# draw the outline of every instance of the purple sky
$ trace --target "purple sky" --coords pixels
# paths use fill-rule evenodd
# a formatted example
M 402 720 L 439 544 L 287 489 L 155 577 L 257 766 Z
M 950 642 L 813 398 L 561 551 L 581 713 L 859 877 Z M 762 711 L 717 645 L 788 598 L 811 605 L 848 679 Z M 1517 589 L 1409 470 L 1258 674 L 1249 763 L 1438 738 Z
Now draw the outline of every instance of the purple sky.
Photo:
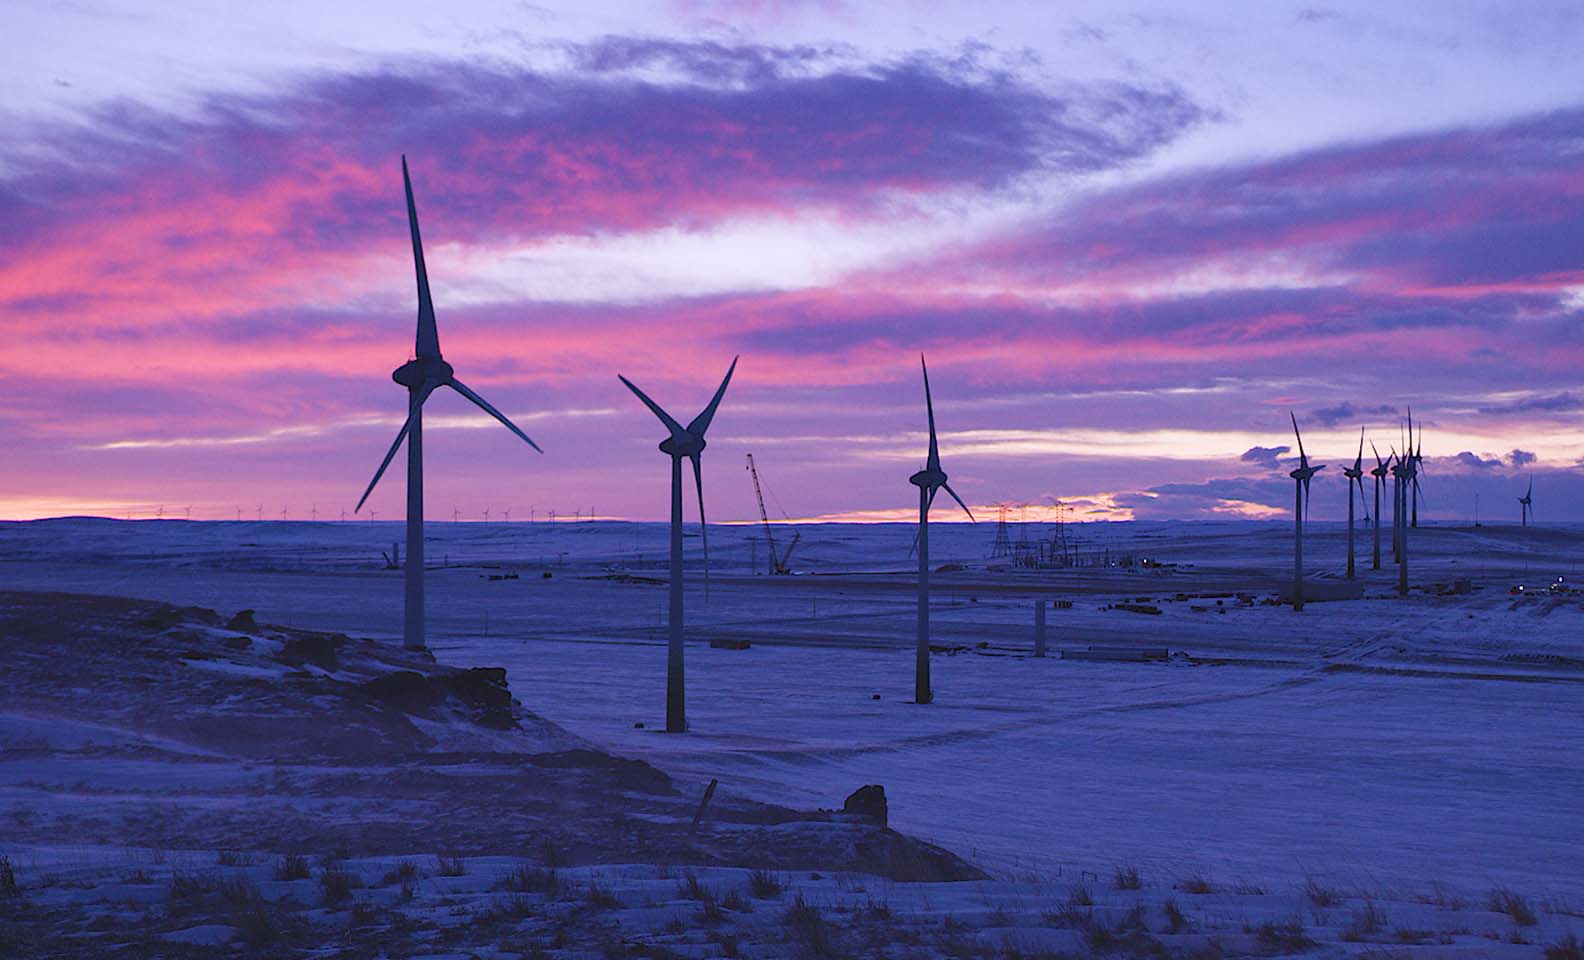
M 1361 426 L 1385 453 L 1409 404 L 1425 426 L 1425 514 L 1437 520 L 1506 519 L 1532 472 L 1539 519 L 1584 521 L 1584 76 L 1571 61 L 1584 40 L 1584 13 L 1574 5 L 1237 6 L 1193 13 L 1179 4 L 871 4 L 692 1 L 663 5 L 382 4 L 379 8 L 282 4 L 236 16 L 196 3 L 131 14 L 96 5 L 25 3 L 14 13 L 0 122 L 0 360 L 11 400 L 0 414 L 0 516 L 164 515 L 334 517 L 354 503 L 403 419 L 405 395 L 388 377 L 412 350 L 415 305 L 398 156 L 410 157 L 446 359 L 546 449 L 540 457 L 449 392 L 426 406 L 429 516 L 587 512 L 657 520 L 668 507 L 658 425 L 615 378 L 625 373 L 681 418 L 698 411 L 734 354 L 743 358 L 711 433 L 705 467 L 712 519 L 755 516 L 743 455 L 753 452 L 779 506 L 792 516 L 906 517 L 925 441 L 918 353 L 929 355 L 946 468 L 971 505 L 1070 503 L 1077 518 L 1283 517 L 1290 506 L 1290 408 L 1324 471 L 1314 486 L 1315 518 L 1346 516 L 1340 461 L 1353 459 Z M 382 519 L 400 516 L 403 484 L 393 472 L 369 502 Z

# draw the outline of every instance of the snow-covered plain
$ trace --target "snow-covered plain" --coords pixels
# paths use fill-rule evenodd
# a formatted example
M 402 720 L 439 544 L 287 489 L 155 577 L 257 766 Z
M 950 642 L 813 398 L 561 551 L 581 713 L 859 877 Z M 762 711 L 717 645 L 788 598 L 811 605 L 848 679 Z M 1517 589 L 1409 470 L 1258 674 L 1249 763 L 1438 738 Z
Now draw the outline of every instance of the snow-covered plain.
M 1024 884 L 1089 882 L 1132 864 L 1163 889 L 1204 878 L 1219 888 L 1295 891 L 1308 879 L 1407 903 L 1437 889 L 1479 901 L 1496 885 L 1522 891 L 1566 916 L 1584 899 L 1584 771 L 1576 752 L 1584 737 L 1584 597 L 1567 591 L 1584 543 L 1579 528 L 1421 527 L 1411 541 L 1411 597 L 1394 598 L 1395 567 L 1369 571 L 1369 532 L 1358 543 L 1364 599 L 1310 604 L 1302 614 L 1267 602 L 1291 575 L 1291 533 L 1284 524 L 1111 524 L 1077 527 L 1082 559 L 1146 558 L 1167 566 L 1017 570 L 986 559 L 994 524 L 932 526 L 932 559 L 965 567 L 935 576 L 934 637 L 936 704 L 910 704 L 913 585 L 908 525 L 803 525 L 792 578 L 757 575 L 764 553 L 758 527 L 711 527 L 712 579 L 707 600 L 696 525 L 688 537 L 689 735 L 662 735 L 665 527 L 652 524 L 429 524 L 431 643 L 444 664 L 503 666 L 524 705 L 605 749 L 648 761 L 695 787 L 714 777 L 736 795 L 803 808 L 834 805 L 861 783 L 885 784 L 895 828 L 945 846 L 1006 880 Z M 260 620 L 390 640 L 399 636 L 401 581 L 379 557 L 401 534 L 397 524 L 64 521 L 0 525 L 0 588 L 123 594 L 231 611 L 252 607 Z M 1314 582 L 1340 577 L 1346 530 L 1316 523 L 1305 550 Z M 1098 662 L 1059 658 L 1092 645 L 1170 648 L 1166 663 Z M 1034 599 L 1068 599 L 1072 608 L 1049 611 L 1052 657 L 1030 658 Z M 1442 596 L 1425 586 L 1469 577 L 1473 593 Z M 751 650 L 712 649 L 708 639 L 749 639 Z M 1159 615 L 1115 609 L 1120 601 L 1151 603 Z

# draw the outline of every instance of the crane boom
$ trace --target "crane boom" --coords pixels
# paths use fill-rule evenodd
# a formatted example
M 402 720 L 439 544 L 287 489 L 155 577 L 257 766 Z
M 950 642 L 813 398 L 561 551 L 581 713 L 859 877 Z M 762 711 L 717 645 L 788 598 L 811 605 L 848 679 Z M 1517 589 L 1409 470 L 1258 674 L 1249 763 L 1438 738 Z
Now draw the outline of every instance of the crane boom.
M 768 516 L 754 459 L 752 453 L 747 453 L 747 468 L 751 474 L 762 521 L 765 529 L 769 556 L 769 572 L 773 575 L 778 572 L 780 565 L 777 560 L 775 544 L 770 520 Z

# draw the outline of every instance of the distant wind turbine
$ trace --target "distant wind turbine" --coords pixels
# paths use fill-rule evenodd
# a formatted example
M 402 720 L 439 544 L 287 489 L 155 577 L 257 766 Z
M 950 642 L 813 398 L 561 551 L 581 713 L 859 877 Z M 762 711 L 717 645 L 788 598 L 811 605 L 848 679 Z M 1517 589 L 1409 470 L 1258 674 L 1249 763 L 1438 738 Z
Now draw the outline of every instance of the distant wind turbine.
M 1346 574 L 1347 580 L 1355 579 L 1355 507 L 1354 491 L 1357 487 L 1358 499 L 1361 503 L 1364 499 L 1362 479 L 1364 472 L 1362 468 L 1362 451 L 1364 439 L 1364 431 L 1361 426 L 1360 441 L 1355 461 L 1351 468 L 1344 467 L 1343 472 L 1348 481 L 1348 548 Z
M 1405 598 L 1408 594 L 1409 536 L 1408 513 L 1408 500 L 1417 483 L 1417 465 L 1414 456 L 1410 455 L 1402 459 L 1403 475 L 1402 493 L 1404 513 L 1401 534 L 1398 574 L 1398 594 Z
M 1389 472 L 1386 461 L 1381 458 L 1373 441 L 1371 441 L 1372 452 L 1377 462 L 1377 466 L 1369 472 L 1374 479 L 1374 539 L 1372 569 L 1377 570 L 1381 569 L 1381 548 L 1380 544 L 1381 508 L 1380 504 L 1382 488 Z
M 915 704 L 929 704 L 933 698 L 930 673 L 929 625 L 929 559 L 928 514 L 937 490 L 944 489 L 962 508 L 972 521 L 976 522 L 969 508 L 947 483 L 948 477 L 941 466 L 927 367 L 921 353 L 921 365 L 925 389 L 929 436 L 928 454 L 924 468 L 911 476 L 908 481 L 919 488 L 919 517 L 917 547 L 919 563 L 915 687 Z
M 1533 483 L 1532 474 L 1530 475 L 1528 487 L 1524 496 L 1517 499 L 1521 506 L 1521 525 L 1526 528 L 1532 519 L 1532 497 Z
M 737 362 L 735 358 L 709 404 L 685 428 L 625 377 L 618 378 L 649 408 L 669 431 L 669 436 L 659 444 L 659 449 L 671 458 L 671 515 L 670 534 L 669 633 L 667 673 L 666 729 L 669 734 L 686 732 L 684 659 L 683 650 L 682 461 L 685 457 L 691 461 L 697 491 L 704 556 L 706 589 L 708 585 L 708 562 L 707 529 L 702 491 L 701 454 L 707 445 L 705 435 L 727 388 Z
M 1295 480 L 1295 552 L 1294 575 L 1294 612 L 1301 612 L 1303 608 L 1303 569 L 1302 552 L 1305 515 L 1309 499 L 1310 483 L 1313 476 L 1326 465 L 1311 466 L 1308 462 L 1294 414 L 1290 410 L 1290 415 L 1300 451 L 1300 465 L 1288 474 Z
M 1393 479 L 1394 517 L 1393 538 L 1394 563 L 1398 564 L 1399 594 L 1406 594 L 1406 539 L 1405 522 L 1408 461 L 1392 447 L 1390 454 L 1393 462 L 1390 469 Z
M 414 358 L 392 372 L 395 381 L 409 390 L 409 415 L 353 512 L 360 510 L 405 439 L 408 447 L 407 475 L 405 592 L 404 597 L 404 648 L 416 650 L 425 649 L 423 517 L 422 406 L 433 391 L 442 386 L 450 387 L 499 421 L 537 452 L 542 450 L 508 418 L 456 378 L 452 366 L 441 357 L 435 315 L 424 260 L 417 213 L 406 161 L 403 155 L 402 170 L 414 258 L 418 301 L 417 329 Z
M 1410 407 L 1408 412 L 1409 422 L 1409 448 L 1413 477 L 1410 489 L 1412 500 L 1410 526 L 1417 530 L 1417 509 L 1421 490 L 1418 475 L 1422 467 L 1423 459 L 1422 454 L 1423 426 L 1421 421 L 1418 438 L 1416 442 L 1413 432 Z

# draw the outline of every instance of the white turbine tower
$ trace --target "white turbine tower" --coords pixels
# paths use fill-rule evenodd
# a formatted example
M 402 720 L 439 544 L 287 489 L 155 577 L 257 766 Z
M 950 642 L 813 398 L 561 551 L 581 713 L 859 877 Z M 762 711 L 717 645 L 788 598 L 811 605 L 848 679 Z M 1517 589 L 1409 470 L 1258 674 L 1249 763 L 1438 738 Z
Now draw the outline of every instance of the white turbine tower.
M 1529 525 L 1532 518 L 1532 497 L 1533 483 L 1531 474 L 1525 496 L 1516 498 L 1521 506 L 1521 526 L 1526 527 Z
M 1302 563 L 1303 531 L 1311 478 L 1326 465 L 1309 465 L 1302 443 L 1295 416 L 1289 411 L 1300 451 L 1300 466 L 1290 472 L 1289 476 L 1295 480 L 1295 527 L 1294 612 L 1301 612 L 1303 608 L 1303 567 Z
M 925 361 L 921 353 L 921 366 L 925 388 L 929 435 L 929 446 L 925 467 L 909 477 L 909 482 L 919 488 L 919 518 L 917 548 L 919 562 L 915 685 L 915 704 L 929 704 L 933 698 L 930 673 L 929 625 L 929 558 L 928 514 L 937 490 L 944 489 L 962 507 L 972 521 L 976 522 L 967 506 L 947 483 L 948 477 L 941 467 L 931 395 Z
M 435 315 L 424 260 L 416 209 L 406 161 L 403 155 L 402 169 L 415 267 L 418 301 L 417 331 L 414 358 L 392 372 L 395 381 L 409 390 L 409 414 L 354 511 L 360 510 L 405 439 L 408 447 L 407 478 L 405 587 L 404 600 L 404 648 L 418 650 L 425 649 L 424 597 L 422 407 L 432 392 L 442 386 L 448 386 L 495 418 L 535 450 L 543 451 L 508 418 L 455 377 L 452 366 L 441 357 Z
M 671 458 L 671 496 L 668 658 L 667 663 L 666 728 L 667 733 L 681 733 L 687 730 L 683 645 L 682 464 L 684 458 L 691 460 L 697 491 L 705 568 L 706 590 L 708 583 L 707 528 L 703 500 L 700 455 L 707 445 L 705 435 L 727 388 L 737 361 L 736 357 L 707 407 L 684 428 L 679 423 L 623 375 L 618 377 L 657 417 L 669 431 L 669 436 L 659 444 L 659 449 Z

